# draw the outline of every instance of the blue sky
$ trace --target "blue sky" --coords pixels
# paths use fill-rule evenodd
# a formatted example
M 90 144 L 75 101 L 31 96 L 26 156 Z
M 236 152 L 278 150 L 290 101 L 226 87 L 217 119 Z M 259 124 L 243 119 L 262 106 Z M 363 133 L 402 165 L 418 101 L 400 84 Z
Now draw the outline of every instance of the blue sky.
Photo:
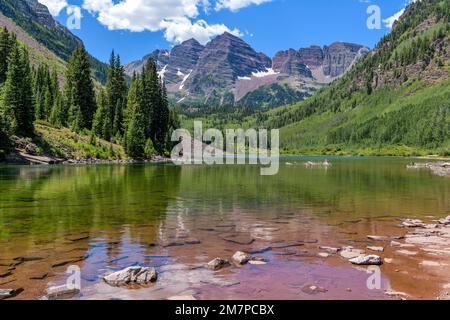
M 405 0 L 38 0 L 48 6 L 59 21 L 66 25 L 68 16 L 81 14 L 81 29 L 72 31 L 84 41 L 88 51 L 101 60 L 106 62 L 113 47 L 122 56 L 122 62 L 127 63 L 141 58 L 146 54 L 158 48 L 170 48 L 181 41 L 194 37 L 204 43 L 217 34 L 227 30 L 240 36 L 257 50 L 271 56 L 280 50 L 304 47 L 314 44 L 325 45 L 337 41 L 355 42 L 372 48 L 389 29 L 383 22 L 381 29 L 370 30 L 367 26 L 367 8 L 374 4 L 380 6 L 382 19 L 387 19 L 399 13 L 405 6 Z

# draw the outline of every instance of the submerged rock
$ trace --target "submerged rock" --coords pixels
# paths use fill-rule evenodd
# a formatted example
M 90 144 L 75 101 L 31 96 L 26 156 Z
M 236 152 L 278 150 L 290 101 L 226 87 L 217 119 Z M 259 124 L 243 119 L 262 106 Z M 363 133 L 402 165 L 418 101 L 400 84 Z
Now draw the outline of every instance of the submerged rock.
M 425 223 L 424 225 L 423 221 L 416 219 L 407 219 L 402 222 L 402 226 L 406 227 L 407 228 L 423 228 L 425 227 Z
M 252 256 L 246 253 L 238 251 L 233 255 L 232 259 L 236 264 L 240 265 L 244 265 L 249 262 L 252 258 Z
M 364 254 L 365 252 L 364 250 L 356 249 L 349 247 L 344 247 L 340 253 L 341 257 L 342 257 L 346 259 L 353 259 L 358 257 Z
M 319 249 L 324 251 L 330 254 L 336 254 L 340 251 L 342 250 L 339 248 L 330 247 L 326 246 L 322 246 L 320 247 L 319 248 Z
M 24 289 L 22 288 L 19 288 L 15 289 L 0 289 L 0 300 L 11 298 L 15 297 L 24 291 Z
M 367 249 L 371 251 L 382 252 L 384 252 L 384 247 L 378 246 L 368 246 Z
M 318 252 L 318 256 L 322 258 L 329 258 L 331 255 L 328 253 L 324 252 L 320 252 L 319 254 Z
M 128 268 L 108 275 L 103 278 L 106 283 L 113 286 L 123 286 L 131 284 L 135 284 L 144 285 L 152 282 L 156 282 L 157 278 L 157 273 L 155 268 L 135 267 L 130 267 Z
M 352 264 L 359 265 L 382 265 L 382 260 L 379 256 L 375 255 L 363 255 L 349 260 Z
M 229 261 L 220 258 L 216 258 L 208 263 L 208 268 L 212 270 L 217 271 L 221 269 L 230 265 Z
M 302 291 L 307 294 L 312 295 L 323 293 L 326 293 L 328 290 L 324 288 L 313 285 L 309 285 L 311 286 L 306 286 L 302 288 Z
M 450 225 L 450 216 L 447 217 L 443 219 L 441 219 L 440 218 L 439 223 L 445 225 Z
M 69 299 L 76 295 L 80 293 L 80 289 L 75 287 L 70 287 L 66 285 L 61 285 L 63 286 L 57 286 L 51 287 L 46 290 L 46 294 L 45 298 L 49 300 L 64 299 Z
M 398 250 L 396 253 L 400 255 L 410 256 L 414 256 L 418 254 L 418 252 L 411 251 L 407 250 Z

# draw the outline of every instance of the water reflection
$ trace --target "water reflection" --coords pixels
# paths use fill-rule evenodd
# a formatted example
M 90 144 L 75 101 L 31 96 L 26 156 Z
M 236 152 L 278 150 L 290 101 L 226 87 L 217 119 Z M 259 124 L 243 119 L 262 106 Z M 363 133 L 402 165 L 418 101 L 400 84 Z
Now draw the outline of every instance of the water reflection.
M 304 273 L 298 274 L 296 268 L 311 269 L 309 282 L 321 281 L 329 285 L 337 281 L 335 297 L 343 297 L 341 290 L 350 276 L 363 282 L 365 271 L 335 270 L 334 279 L 332 270 L 340 265 L 339 259 L 329 260 L 326 265 L 316 257 L 319 245 L 359 245 L 366 234 L 377 234 L 392 227 L 399 216 L 450 215 L 450 182 L 444 178 L 432 176 L 428 171 L 406 171 L 407 160 L 379 159 L 333 159 L 333 167 L 326 169 L 304 167 L 305 159 L 289 158 L 289 165 L 282 165 L 279 176 L 261 177 L 259 168 L 248 166 L 225 166 L 217 167 L 136 165 L 31 167 L 0 167 L 0 287 L 12 284 L 26 288 L 23 297 L 38 297 L 49 283 L 65 281 L 64 269 L 72 263 L 82 267 L 84 297 L 165 298 L 169 295 L 192 292 L 203 298 L 216 297 L 213 290 L 218 286 L 231 297 L 249 296 L 255 298 L 270 298 L 270 287 L 262 281 L 277 271 L 282 284 L 277 290 L 284 290 L 288 297 L 299 297 L 298 286 L 305 284 L 294 280 L 296 276 L 306 277 Z M 134 291 L 112 289 L 101 282 L 101 275 L 133 265 L 154 266 L 161 271 L 161 279 L 155 287 Z M 244 269 L 230 269 L 216 275 L 203 267 L 208 261 L 218 256 L 229 258 L 236 250 L 259 251 L 270 263 L 270 267 L 257 269 L 259 281 L 251 280 L 255 275 L 255 267 Z M 14 265 L 15 258 L 34 256 L 42 259 Z M 259 250 L 271 246 L 270 252 Z M 373 293 L 365 292 L 365 297 L 372 297 Z

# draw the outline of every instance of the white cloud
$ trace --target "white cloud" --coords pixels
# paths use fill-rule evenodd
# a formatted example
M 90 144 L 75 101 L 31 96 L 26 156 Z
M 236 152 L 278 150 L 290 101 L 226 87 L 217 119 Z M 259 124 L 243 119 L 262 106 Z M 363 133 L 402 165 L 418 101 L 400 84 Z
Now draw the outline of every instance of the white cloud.
M 208 0 L 123 0 L 118 2 L 111 0 L 84 0 L 83 4 L 83 8 L 96 15 L 99 22 L 111 30 L 128 30 L 133 32 L 152 31 L 163 31 L 167 40 L 172 42 L 179 43 L 190 38 L 194 38 L 203 44 L 207 42 L 213 37 L 227 31 L 237 35 L 241 35 L 238 29 L 231 30 L 226 26 L 222 24 L 215 24 L 209 25 L 205 20 L 196 20 L 202 7 L 206 12 L 210 5 Z
M 171 42 L 180 43 L 186 40 L 193 38 L 202 44 L 206 44 L 210 39 L 216 36 L 225 32 L 229 32 L 237 36 L 241 36 L 240 30 L 236 29 L 231 30 L 223 24 L 217 24 L 209 25 L 205 20 L 199 20 L 193 23 L 192 21 L 186 18 L 181 18 L 169 21 L 162 21 L 161 27 L 165 29 L 165 38 Z
M 401 9 L 401 10 L 390 17 L 386 19 L 383 20 L 384 24 L 385 24 L 386 28 L 392 29 L 393 26 L 396 21 L 398 21 L 405 11 L 405 8 Z M 406 5 L 408 5 L 417 1 L 419 0 L 407 0 L 406 3 Z
M 259 5 L 268 2 L 273 1 L 271 0 L 219 0 L 216 4 L 215 8 L 217 11 L 223 9 L 228 9 L 232 11 L 237 11 L 243 8 L 247 7 L 251 5 Z
M 44 5 L 49 9 L 50 13 L 54 16 L 58 16 L 62 10 L 68 6 L 68 4 L 66 0 L 38 0 L 38 2 Z

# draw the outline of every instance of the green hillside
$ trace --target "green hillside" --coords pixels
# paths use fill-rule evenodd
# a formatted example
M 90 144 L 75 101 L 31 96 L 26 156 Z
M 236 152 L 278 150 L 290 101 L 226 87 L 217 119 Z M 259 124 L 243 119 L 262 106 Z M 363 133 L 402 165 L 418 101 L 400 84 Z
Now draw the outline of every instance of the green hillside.
M 255 110 L 252 114 L 242 113 L 242 117 L 238 119 L 217 113 L 212 116 L 219 128 L 234 127 L 240 124 L 245 127 L 281 128 L 281 147 L 284 153 L 299 154 L 423 155 L 433 153 L 444 155 L 450 155 L 450 26 L 448 22 L 450 18 L 450 2 L 445 0 L 423 0 L 408 6 L 402 18 L 396 23 L 392 31 L 380 41 L 374 50 L 352 68 L 347 75 L 319 91 L 312 97 L 304 101 L 263 112 Z M 185 118 L 185 122 L 188 126 L 191 120 Z
M 72 53 L 78 46 L 82 45 L 82 41 L 74 35 L 64 26 L 55 21 L 48 12 L 42 12 L 39 8 L 36 0 L 27 0 L 23 1 L 11 0 L 2 0 L 0 3 L 0 13 L 9 18 L 24 31 L 59 57 L 67 62 Z M 92 70 L 96 79 L 102 83 L 106 83 L 107 73 L 107 66 L 92 56 L 90 57 Z

